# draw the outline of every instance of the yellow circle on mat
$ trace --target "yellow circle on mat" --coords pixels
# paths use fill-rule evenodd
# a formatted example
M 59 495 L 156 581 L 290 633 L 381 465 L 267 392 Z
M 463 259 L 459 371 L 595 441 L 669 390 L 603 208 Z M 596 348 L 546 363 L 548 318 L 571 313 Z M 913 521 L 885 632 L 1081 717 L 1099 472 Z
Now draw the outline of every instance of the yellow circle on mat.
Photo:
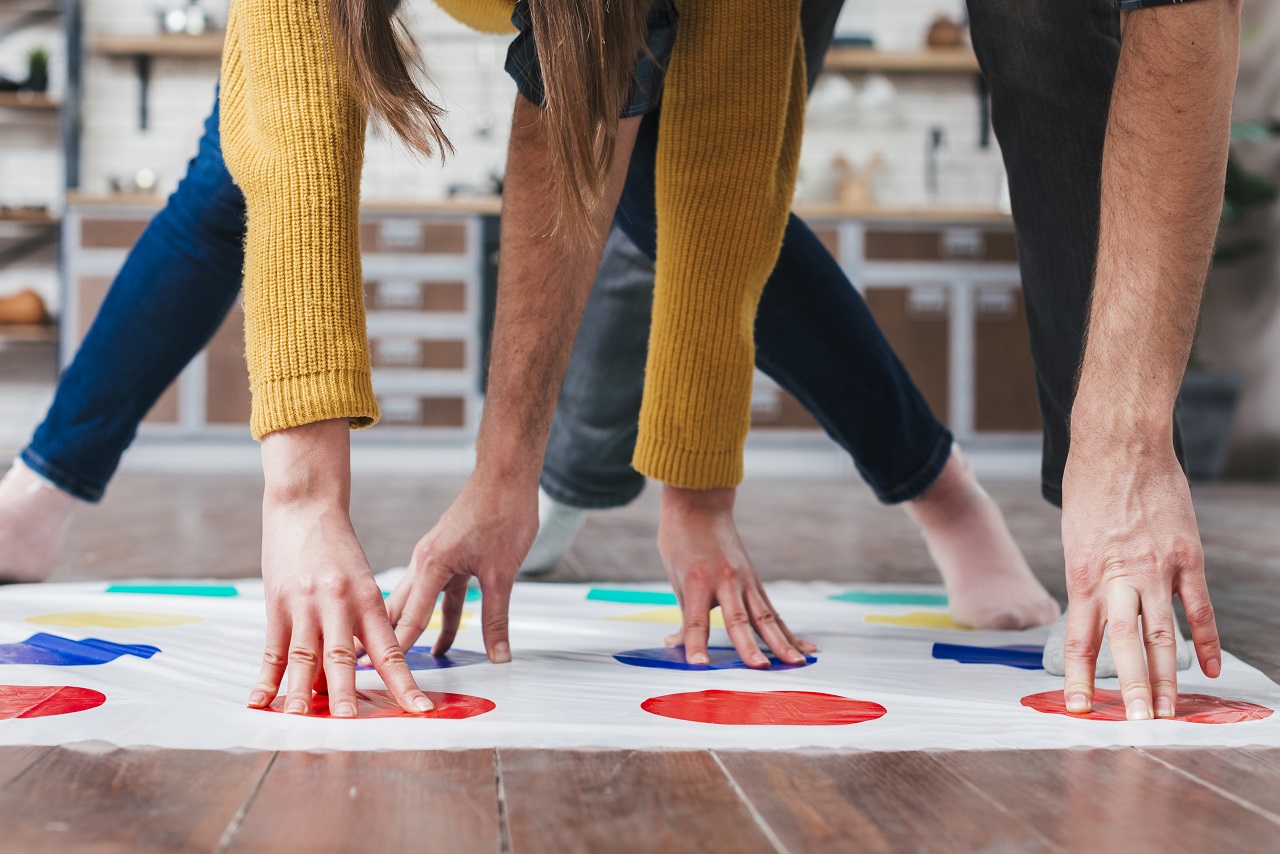
M 25 618 L 27 622 L 66 628 L 82 628 L 95 627 L 125 629 L 130 628 L 172 627 L 201 622 L 205 618 L 190 615 L 154 612 L 128 611 L 75 611 L 36 615 Z
M 959 631 L 972 631 L 970 627 L 957 624 L 946 612 L 912 612 L 901 615 L 869 615 L 864 618 L 866 623 L 880 623 L 912 628 L 937 629 Z
M 665 607 L 628 614 L 604 617 L 601 619 L 682 625 L 682 610 L 678 607 Z M 725 626 L 722 614 L 718 607 L 710 611 L 710 626 L 723 629 Z

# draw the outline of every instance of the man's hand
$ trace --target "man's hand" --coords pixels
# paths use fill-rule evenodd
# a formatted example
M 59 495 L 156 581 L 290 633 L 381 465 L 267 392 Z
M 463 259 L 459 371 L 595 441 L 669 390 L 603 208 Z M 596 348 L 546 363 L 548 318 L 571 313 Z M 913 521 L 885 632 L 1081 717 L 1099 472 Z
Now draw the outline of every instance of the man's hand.
M 1202 671 L 1213 679 L 1221 672 L 1221 655 L 1213 610 L 1206 584 L 1203 553 L 1188 485 L 1169 440 L 1152 449 L 1102 448 L 1073 445 L 1064 474 L 1063 539 L 1065 549 L 1069 605 L 1065 652 L 1065 692 L 1068 711 L 1079 713 L 1091 710 L 1096 662 L 1106 625 L 1129 720 L 1174 716 L 1177 698 L 1177 626 L 1171 602 L 1174 593 L 1182 600 Z
M 1220 672 L 1220 651 L 1204 575 L 1203 555 L 1187 483 L 1172 448 L 1173 411 L 1195 331 L 1199 305 L 1220 216 L 1239 48 L 1241 0 L 1216 0 L 1139 9 L 1122 15 L 1123 37 L 1103 156 L 1099 245 L 1087 340 L 1071 421 L 1071 447 L 1063 482 L 1063 531 L 1070 602 L 1065 654 L 1066 704 L 1071 712 L 1088 712 L 1092 701 L 1095 660 L 1105 623 L 1130 719 L 1148 719 L 1155 716 L 1173 716 L 1176 698 L 1176 628 L 1170 600 L 1176 592 L 1186 609 L 1202 670 L 1212 678 Z
M 409 649 L 425 630 L 432 617 L 438 596 L 443 592 L 441 631 L 433 647 L 433 655 L 443 655 L 451 647 L 459 626 L 469 578 L 474 576 L 480 581 L 483 636 L 489 659 L 496 664 L 511 661 L 508 631 L 508 609 L 515 576 L 536 535 L 538 527 L 536 488 L 533 492 L 498 483 L 487 483 L 478 475 L 471 478 L 455 502 L 434 527 L 415 547 L 407 572 L 385 604 L 401 649 Z
M 264 498 L 263 573 L 267 612 L 267 629 L 263 664 L 248 705 L 265 709 L 277 695 L 287 667 L 289 678 L 285 713 L 309 714 L 313 688 L 329 694 L 330 713 L 341 718 L 357 716 L 355 688 L 356 656 L 354 637 L 367 649 L 375 667 L 401 707 L 412 714 L 429 711 L 433 704 L 416 685 L 386 615 L 380 591 L 349 519 L 349 427 L 345 420 L 333 420 L 268 434 L 262 444 L 266 489 Z
M 779 659 L 790 664 L 803 664 L 806 653 L 816 652 L 817 646 L 796 638 L 775 611 L 744 548 L 732 519 L 735 489 L 689 490 L 666 485 L 663 489 L 658 540 L 664 566 L 678 597 L 683 616 L 682 631 L 666 639 L 670 645 L 683 642 L 687 661 L 692 664 L 709 664 L 707 651 L 711 608 L 720 605 L 725 626 L 738 653 L 751 668 L 767 668 L 770 664 L 756 642 L 757 633 Z

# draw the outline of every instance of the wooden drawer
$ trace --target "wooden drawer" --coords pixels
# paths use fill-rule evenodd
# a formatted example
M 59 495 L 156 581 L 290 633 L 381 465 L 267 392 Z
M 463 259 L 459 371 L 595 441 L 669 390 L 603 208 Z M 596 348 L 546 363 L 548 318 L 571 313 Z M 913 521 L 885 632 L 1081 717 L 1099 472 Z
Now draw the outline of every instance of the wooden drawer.
M 1000 290 L 979 290 L 975 298 L 976 336 L 975 347 L 975 429 L 980 432 L 1037 432 L 1041 430 L 1041 419 L 1038 405 L 1034 371 L 1029 349 L 1027 321 L 1021 291 L 1016 289 Z
M 85 218 L 80 223 L 80 247 L 87 249 L 130 249 L 138 241 L 151 219 L 127 218 Z
M 397 394 L 378 397 L 381 416 L 380 424 L 387 426 L 415 427 L 460 428 L 466 426 L 466 399 L 460 396 L 418 396 Z
M 252 402 L 245 359 L 244 320 L 241 305 L 237 302 L 206 349 L 206 421 L 211 424 L 247 425 L 250 419 Z
M 451 313 L 465 313 L 468 307 L 467 285 L 463 282 L 455 281 L 370 280 L 365 283 L 366 305 L 369 311 Z
M 417 339 L 410 337 L 385 336 L 370 339 L 373 368 L 396 368 L 442 370 L 462 370 L 467 368 L 467 342 L 460 340 Z
M 949 300 L 944 291 L 917 292 L 914 297 L 910 288 L 868 288 L 865 292 L 867 305 L 893 348 L 937 417 L 945 423 L 949 415 Z
M 958 228 L 891 229 L 870 228 L 866 231 L 864 253 L 867 261 L 880 262 L 1001 262 L 1014 263 L 1017 259 L 1016 238 L 1010 230 Z
M 361 240 L 362 250 L 367 253 L 451 255 L 463 256 L 468 252 L 468 230 L 466 222 L 425 220 L 409 217 L 366 218 L 361 224 Z

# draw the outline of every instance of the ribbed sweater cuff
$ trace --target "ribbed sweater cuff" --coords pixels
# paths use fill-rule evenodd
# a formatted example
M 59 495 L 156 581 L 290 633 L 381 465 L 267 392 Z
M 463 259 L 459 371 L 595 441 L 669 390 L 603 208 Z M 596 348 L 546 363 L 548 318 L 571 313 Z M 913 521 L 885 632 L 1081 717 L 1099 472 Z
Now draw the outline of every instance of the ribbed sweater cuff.
M 695 451 L 675 446 L 642 431 L 637 443 L 633 459 L 633 467 L 643 475 L 666 484 L 682 488 L 703 490 L 737 487 L 743 479 L 743 446 L 717 451 Z
M 379 413 L 369 373 L 357 371 L 333 371 L 270 380 L 254 385 L 251 427 L 254 437 L 258 439 L 271 432 L 326 420 L 347 418 L 353 429 L 372 426 L 378 421 Z

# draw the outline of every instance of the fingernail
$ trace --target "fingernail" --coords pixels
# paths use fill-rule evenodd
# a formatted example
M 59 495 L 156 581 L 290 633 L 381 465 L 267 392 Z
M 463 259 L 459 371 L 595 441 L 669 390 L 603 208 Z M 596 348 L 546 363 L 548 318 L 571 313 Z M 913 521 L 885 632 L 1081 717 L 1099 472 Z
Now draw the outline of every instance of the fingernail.
M 770 664 L 767 658 L 762 655 L 756 655 L 751 658 L 751 664 L 753 667 L 768 668 Z
M 371 665 L 371 660 L 368 655 L 364 655 L 357 659 L 357 666 L 366 667 Z
M 1138 699 L 1132 702 L 1129 706 L 1127 714 L 1127 719 L 1133 721 L 1152 720 L 1151 710 L 1145 700 Z
M 789 663 L 796 664 L 802 664 L 806 661 L 804 654 L 797 651 L 789 651 L 786 656 Z
M 1172 717 L 1174 713 L 1173 709 L 1173 705 L 1170 699 L 1162 696 L 1155 699 L 1156 716 L 1161 718 Z
M 339 703 L 335 711 L 335 715 L 339 717 L 356 717 L 356 707 L 352 703 L 343 701 L 345 702 Z
M 433 705 L 429 699 L 425 696 L 419 696 L 413 700 L 412 705 L 418 712 L 423 713 L 431 711 L 433 709 Z
M 508 642 L 499 642 L 494 645 L 492 659 L 493 663 L 508 663 L 511 659 L 510 648 Z
M 704 653 L 696 653 L 688 657 L 688 661 L 690 664 L 701 665 L 709 665 L 709 656 Z
M 1067 711 L 1074 714 L 1085 714 L 1091 712 L 1091 704 L 1087 695 L 1080 693 L 1069 695 L 1067 702 Z
M 1221 662 L 1215 658 L 1207 660 L 1205 667 L 1206 675 L 1212 678 L 1217 678 L 1221 673 Z
M 288 714 L 306 714 L 306 703 L 299 699 L 294 700 L 290 700 L 286 705 L 285 712 Z
M 255 691 L 251 694 L 249 702 L 250 706 L 258 706 L 258 707 L 266 705 L 267 701 L 266 693 L 262 691 Z

